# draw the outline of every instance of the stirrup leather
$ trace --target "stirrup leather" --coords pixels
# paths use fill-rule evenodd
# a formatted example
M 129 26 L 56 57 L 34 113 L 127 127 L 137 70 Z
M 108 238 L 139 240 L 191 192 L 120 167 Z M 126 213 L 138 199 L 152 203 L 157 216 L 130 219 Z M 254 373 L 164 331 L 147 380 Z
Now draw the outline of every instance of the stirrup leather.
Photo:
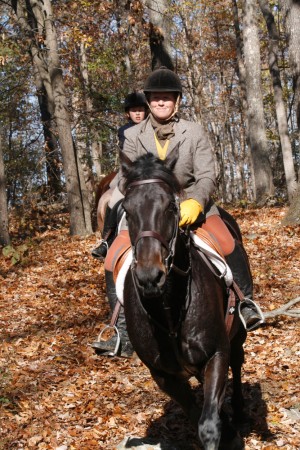
M 254 301 L 248 298 L 243 298 L 245 299 L 239 302 L 238 303 L 238 311 L 240 319 L 246 331 L 251 331 L 257 328 L 264 323 L 265 323 L 265 318 L 261 309 L 258 304 L 254 302 Z M 260 319 L 251 326 L 247 327 L 246 323 L 242 314 L 242 308 L 245 303 L 249 305 L 249 307 L 253 306 L 253 310 L 260 316 Z

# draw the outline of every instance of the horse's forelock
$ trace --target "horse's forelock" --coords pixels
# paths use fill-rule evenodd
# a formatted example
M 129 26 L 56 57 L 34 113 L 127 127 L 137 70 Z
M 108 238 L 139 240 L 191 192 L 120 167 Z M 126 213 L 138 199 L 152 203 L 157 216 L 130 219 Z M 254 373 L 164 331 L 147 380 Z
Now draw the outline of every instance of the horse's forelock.
M 149 153 L 140 157 L 133 162 L 131 169 L 128 173 L 126 177 L 125 185 L 125 189 L 134 181 L 156 178 L 160 179 L 170 186 L 177 193 L 179 193 L 181 189 L 180 185 L 174 173 L 167 168 L 163 161 L 156 157 L 152 154 Z

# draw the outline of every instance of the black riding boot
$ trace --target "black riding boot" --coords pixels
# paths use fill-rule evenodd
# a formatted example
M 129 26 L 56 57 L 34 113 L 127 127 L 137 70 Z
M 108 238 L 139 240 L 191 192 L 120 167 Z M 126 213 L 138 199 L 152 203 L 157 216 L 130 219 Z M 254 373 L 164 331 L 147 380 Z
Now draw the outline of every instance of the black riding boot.
M 247 331 L 253 330 L 259 327 L 264 321 L 264 317 L 258 305 L 253 300 L 253 283 L 249 265 L 245 251 L 238 243 L 235 243 L 235 247 L 233 251 L 230 255 L 226 256 L 226 260 L 232 272 L 234 280 L 237 284 L 245 297 L 239 304 L 240 317 L 244 326 Z
M 95 349 L 96 354 L 104 356 L 114 356 L 131 357 L 134 351 L 128 336 L 124 311 L 124 309 L 121 305 L 116 325 L 117 330 L 112 338 L 106 341 L 102 340 L 99 340 L 90 345 Z M 116 294 L 115 285 L 112 272 L 108 271 L 105 271 L 107 297 L 109 301 L 110 307 L 113 315 L 113 313 L 116 305 L 118 301 Z M 120 344 L 117 343 L 120 338 Z
M 100 245 L 93 249 L 91 253 L 93 257 L 97 259 L 102 260 L 106 257 L 108 249 L 112 243 L 114 239 L 116 234 L 117 222 L 117 214 L 114 208 L 111 208 L 107 206 L 104 219 L 103 231 L 102 233 L 103 237 L 101 241 Z

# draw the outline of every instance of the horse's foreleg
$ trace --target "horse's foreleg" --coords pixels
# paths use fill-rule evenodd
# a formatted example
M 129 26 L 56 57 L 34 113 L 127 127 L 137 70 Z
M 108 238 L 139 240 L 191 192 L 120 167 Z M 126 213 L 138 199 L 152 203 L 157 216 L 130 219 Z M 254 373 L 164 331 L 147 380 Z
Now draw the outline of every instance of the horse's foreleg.
M 228 370 L 228 355 L 225 353 L 216 353 L 208 362 L 205 369 L 204 380 L 204 402 L 201 416 L 199 421 L 198 428 L 199 437 L 203 445 L 205 450 L 217 450 L 220 442 L 222 425 L 221 421 L 220 414 L 225 392 Z
M 157 384 L 161 390 L 167 394 L 180 405 L 194 427 L 197 428 L 198 423 L 201 411 L 196 403 L 194 394 L 188 381 L 178 377 L 165 373 L 151 369 L 150 369 L 152 377 Z
M 231 401 L 233 409 L 233 417 L 234 421 L 239 422 L 245 421 L 246 417 L 244 413 L 244 400 L 242 390 L 241 373 L 241 369 L 244 362 L 244 350 L 242 345 L 244 340 L 242 340 L 237 334 L 231 343 L 231 347 L 230 366 L 232 370 L 232 378 L 233 390 L 232 397 Z

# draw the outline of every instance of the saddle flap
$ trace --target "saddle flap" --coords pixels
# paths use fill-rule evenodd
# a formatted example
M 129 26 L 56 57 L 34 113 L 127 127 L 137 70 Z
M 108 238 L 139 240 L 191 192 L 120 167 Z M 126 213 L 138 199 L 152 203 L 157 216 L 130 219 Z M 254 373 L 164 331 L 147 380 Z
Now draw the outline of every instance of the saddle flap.
M 211 238 L 210 234 L 204 230 L 198 229 L 190 233 L 190 235 L 192 240 L 195 245 L 209 260 L 220 272 L 220 278 L 224 278 L 225 283 L 229 288 L 232 284 L 233 280 L 233 276 L 230 267 L 229 267 L 217 242 Z
M 224 257 L 223 253 L 219 244 L 214 237 L 205 230 L 201 228 L 198 228 L 192 232 L 197 236 L 214 250 L 221 256 L 224 258 Z
M 117 239 L 113 242 L 108 252 L 104 265 L 105 270 L 107 270 L 113 273 L 114 282 L 116 282 L 117 277 L 121 268 L 129 253 L 131 249 L 131 244 L 128 231 L 123 229 L 119 234 Z

